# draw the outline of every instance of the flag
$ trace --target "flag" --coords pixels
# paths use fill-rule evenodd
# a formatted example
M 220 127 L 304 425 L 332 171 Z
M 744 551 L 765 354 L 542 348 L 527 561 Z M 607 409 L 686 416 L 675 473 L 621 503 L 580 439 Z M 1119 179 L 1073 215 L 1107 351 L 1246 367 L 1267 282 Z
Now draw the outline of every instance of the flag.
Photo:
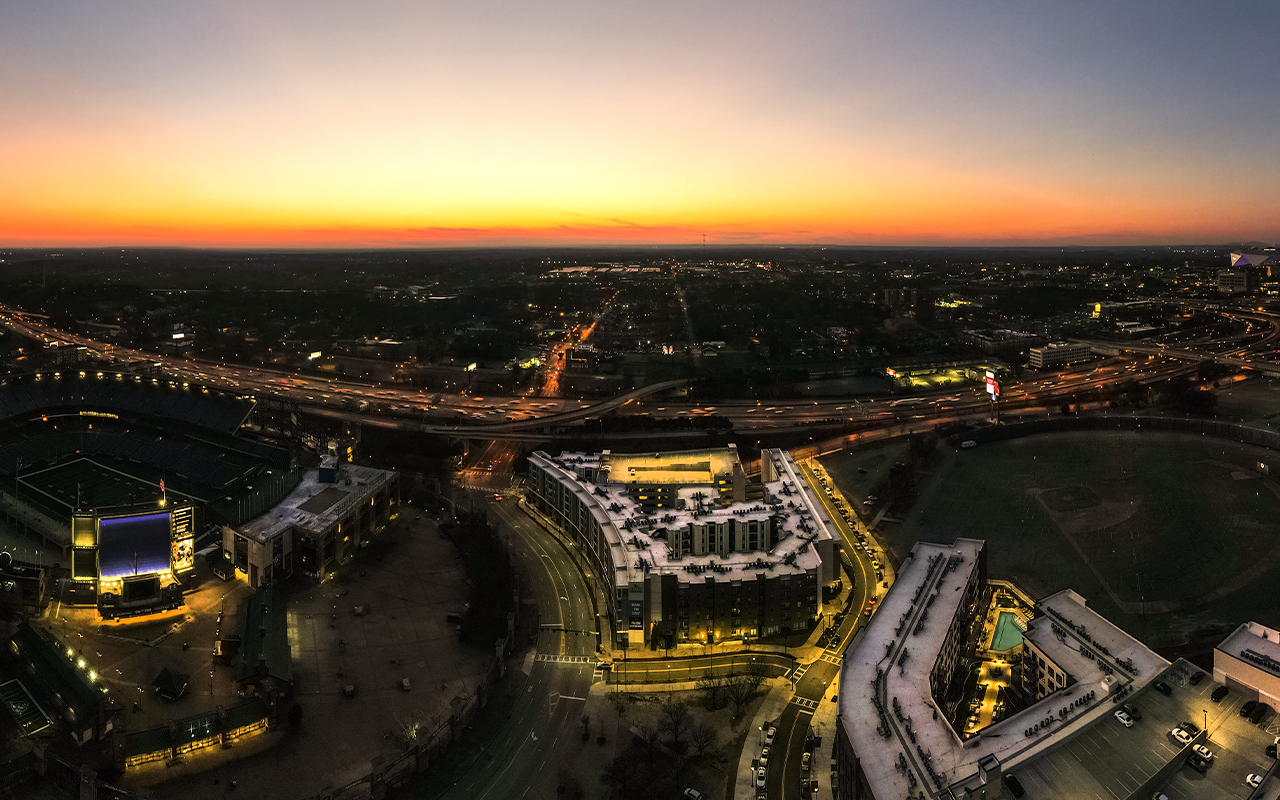
M 165 492 L 165 482 L 163 478 L 162 478 L 159 483 L 159 488 L 161 489 L 162 493 Z

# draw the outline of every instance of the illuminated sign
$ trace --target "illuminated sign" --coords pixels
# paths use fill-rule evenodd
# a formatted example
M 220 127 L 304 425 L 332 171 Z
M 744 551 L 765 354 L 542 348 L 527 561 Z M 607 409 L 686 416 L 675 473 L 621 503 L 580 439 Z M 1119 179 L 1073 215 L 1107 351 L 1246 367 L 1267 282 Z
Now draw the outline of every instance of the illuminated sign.
M 178 333 L 173 333 L 171 339 L 175 340 L 185 339 L 185 333 L 180 332 Z
M 184 572 L 193 568 L 194 564 L 194 509 L 189 506 L 176 508 L 171 515 L 171 548 L 170 561 L 172 569 L 177 572 Z
M 998 398 L 1000 392 L 999 385 L 992 371 L 987 371 L 985 380 L 986 384 L 986 391 L 992 395 L 993 399 Z
M 315 351 L 310 353 L 308 357 L 309 360 L 315 360 L 321 358 L 321 351 Z

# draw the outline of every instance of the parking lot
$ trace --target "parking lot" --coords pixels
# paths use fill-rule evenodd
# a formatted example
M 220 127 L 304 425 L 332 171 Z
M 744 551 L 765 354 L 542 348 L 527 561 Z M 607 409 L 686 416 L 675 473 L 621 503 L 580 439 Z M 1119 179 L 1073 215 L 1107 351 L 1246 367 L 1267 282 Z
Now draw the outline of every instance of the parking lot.
M 1125 700 L 1139 709 L 1143 717 L 1127 729 L 1111 713 L 1076 737 L 1014 771 L 1030 797 L 1065 797 L 1104 800 L 1125 800 L 1162 769 L 1184 759 L 1181 746 L 1169 735 L 1171 730 L 1185 721 L 1203 729 L 1207 720 L 1209 737 L 1198 739 L 1214 753 L 1213 763 L 1204 775 L 1185 765 L 1170 768 L 1170 775 L 1154 787 L 1173 800 L 1210 800 L 1249 797 L 1251 790 L 1244 782 L 1249 773 L 1265 774 L 1275 761 L 1264 753 L 1277 735 L 1277 717 L 1273 714 L 1256 726 L 1238 714 L 1248 697 L 1233 691 L 1217 704 L 1209 698 L 1216 686 L 1208 674 L 1195 687 L 1188 680 L 1199 670 L 1180 660 L 1161 679 L 1173 689 L 1167 698 L 1150 686 Z

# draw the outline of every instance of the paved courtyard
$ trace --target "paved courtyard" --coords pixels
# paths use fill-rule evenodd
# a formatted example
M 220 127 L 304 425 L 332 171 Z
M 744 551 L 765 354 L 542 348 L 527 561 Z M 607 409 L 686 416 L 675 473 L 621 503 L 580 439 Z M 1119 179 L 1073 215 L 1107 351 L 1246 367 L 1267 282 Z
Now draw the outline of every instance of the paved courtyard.
M 301 798 L 317 795 L 328 782 L 339 787 L 366 774 L 374 756 L 396 757 L 404 750 L 391 731 L 402 722 L 417 721 L 427 730 L 446 722 L 451 699 L 473 693 L 494 654 L 461 644 L 446 615 L 463 609 L 469 589 L 461 559 L 432 521 L 408 505 L 384 535 L 385 545 L 374 544 L 334 579 L 321 586 L 297 582 L 290 592 L 288 620 L 296 689 L 284 707 L 296 701 L 304 710 L 300 730 L 288 730 L 285 723 L 270 732 L 241 739 L 227 750 L 209 748 L 189 754 L 179 763 L 154 762 L 127 772 L 125 785 L 153 787 L 157 796 L 224 797 L 232 780 L 246 797 Z M 228 666 L 213 666 L 212 651 L 221 612 L 223 634 L 238 633 L 239 603 L 251 593 L 241 581 L 222 582 L 200 566 L 200 589 L 187 597 L 188 607 L 169 616 L 135 623 L 102 623 L 93 610 L 51 606 L 45 623 L 70 646 L 80 649 L 111 687 L 113 696 L 125 705 L 128 730 L 142 730 L 239 702 Z M 162 702 L 153 695 L 150 683 L 163 666 L 191 676 L 187 694 L 175 703 Z M 343 696 L 346 685 L 355 685 L 355 697 Z M 140 711 L 132 711 L 133 700 L 140 700 Z

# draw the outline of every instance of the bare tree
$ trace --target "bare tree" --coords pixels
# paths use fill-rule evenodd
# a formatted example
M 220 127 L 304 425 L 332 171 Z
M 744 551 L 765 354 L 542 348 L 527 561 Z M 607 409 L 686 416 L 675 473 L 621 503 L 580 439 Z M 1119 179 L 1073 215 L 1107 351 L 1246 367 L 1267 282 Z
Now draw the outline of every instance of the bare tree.
M 608 762 L 603 771 L 601 777 L 602 782 L 611 789 L 611 797 L 627 800 L 638 796 L 643 783 L 643 770 L 631 752 L 624 752 Z
M 757 693 L 765 678 L 765 669 L 762 665 L 753 663 L 741 673 L 734 675 L 728 679 L 723 689 L 726 700 L 733 706 L 735 717 L 743 708 Z
M 724 693 L 726 678 L 722 676 L 705 676 L 697 681 L 697 689 L 701 694 L 704 705 L 711 710 L 716 710 L 724 706 L 726 700 Z
M 674 744 L 683 743 L 693 725 L 693 721 L 686 703 L 682 701 L 676 702 L 669 701 L 663 704 L 661 725 L 668 738 L 669 743 Z
M 689 740 L 691 749 L 699 756 L 715 748 L 717 741 L 717 733 L 714 727 L 704 722 L 699 722 L 690 729 Z
M 657 754 L 657 750 L 659 742 L 659 733 L 657 727 L 647 723 L 638 727 L 638 735 L 646 761 L 650 764 L 652 764 Z

